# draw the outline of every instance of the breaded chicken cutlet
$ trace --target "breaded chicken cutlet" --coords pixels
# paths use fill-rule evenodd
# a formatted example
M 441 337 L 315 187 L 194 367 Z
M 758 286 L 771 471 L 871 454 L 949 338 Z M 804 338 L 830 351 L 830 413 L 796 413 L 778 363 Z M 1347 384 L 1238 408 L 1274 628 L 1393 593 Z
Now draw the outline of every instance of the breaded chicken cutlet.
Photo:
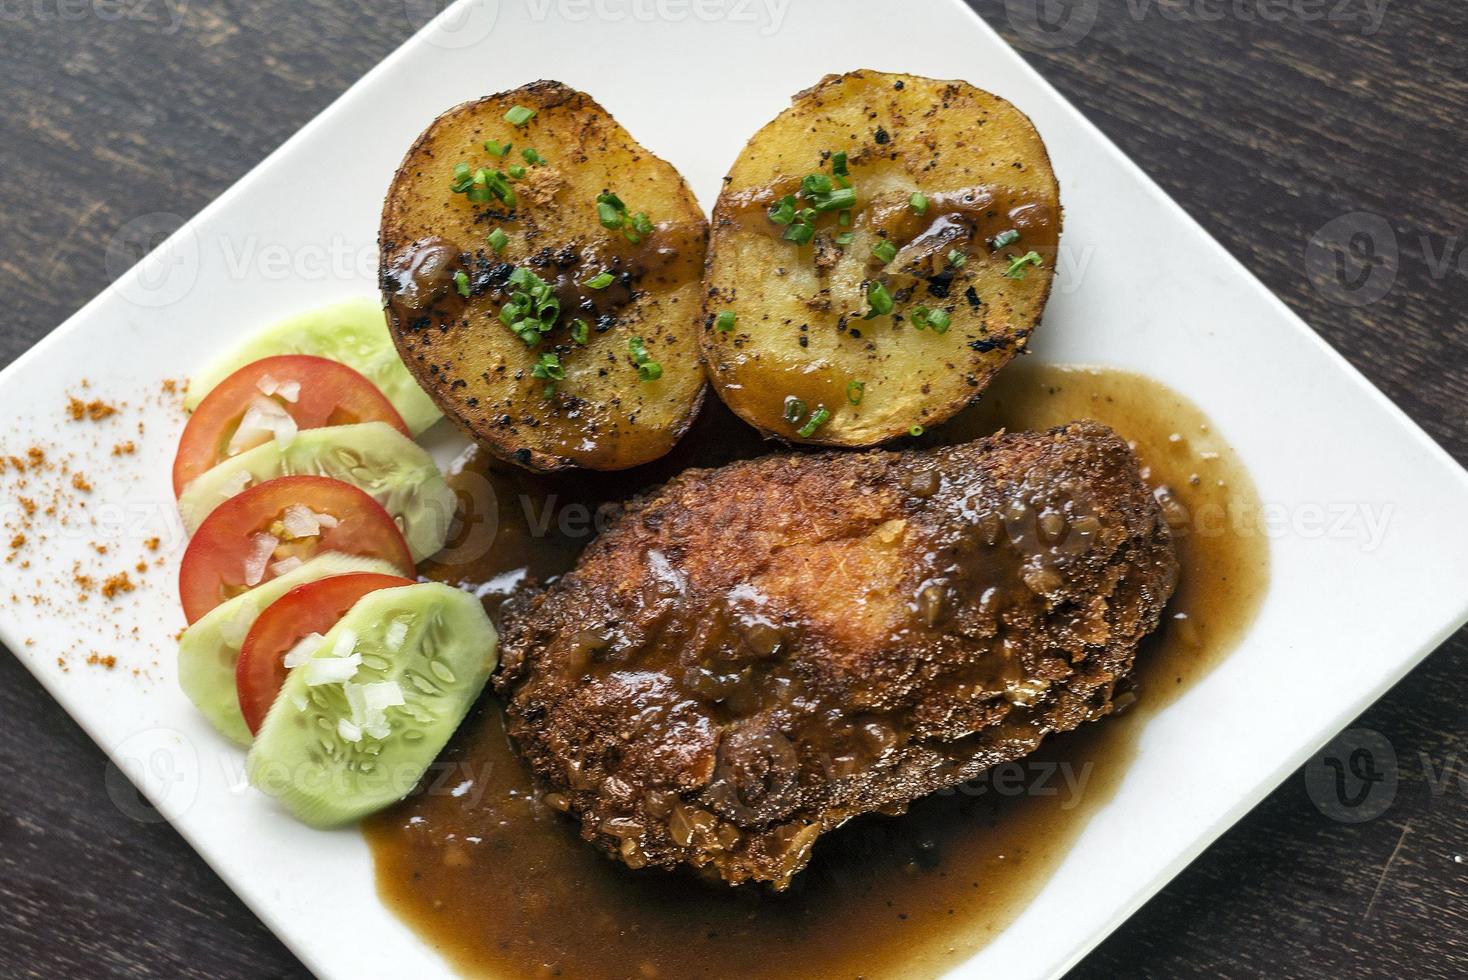
M 499 687 L 508 694 L 512 734 L 551 804 L 580 819 L 582 836 L 632 867 L 692 865 L 732 883 L 762 881 L 783 889 L 806 864 L 819 835 L 862 813 L 901 813 L 911 801 L 1031 752 L 1046 736 L 1106 715 L 1131 670 L 1139 641 L 1155 628 L 1176 581 L 1177 564 L 1168 528 L 1127 444 L 1099 422 L 1079 422 L 1044 433 L 1008 434 L 937 450 L 780 455 L 682 474 L 636 505 L 590 546 L 572 573 L 505 610 Z

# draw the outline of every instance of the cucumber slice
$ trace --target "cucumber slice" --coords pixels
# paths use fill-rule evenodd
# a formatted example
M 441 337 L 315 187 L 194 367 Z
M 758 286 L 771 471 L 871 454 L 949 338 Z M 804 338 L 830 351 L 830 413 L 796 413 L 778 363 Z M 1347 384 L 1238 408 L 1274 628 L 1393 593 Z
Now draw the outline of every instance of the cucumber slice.
M 497 636 L 478 598 L 436 582 L 375 591 L 363 597 L 323 639 L 309 660 L 294 668 L 262 725 L 246 762 L 249 780 L 309 826 L 326 827 L 352 822 L 405 797 L 414 787 L 468 712 L 497 663 Z
M 296 568 L 216 607 L 189 627 L 180 638 L 178 661 L 179 683 L 188 697 L 217 730 L 234 741 L 248 746 L 252 739 L 239 707 L 235 678 L 235 666 L 249 629 L 263 610 L 286 592 L 297 586 L 336 575 L 354 572 L 399 573 L 394 567 L 380 560 L 329 552 L 318 555 Z
M 191 412 L 219 382 L 246 364 L 265 357 L 282 354 L 308 354 L 333 359 L 351 367 L 371 380 L 393 404 L 414 436 L 421 433 L 443 416 L 401 361 L 387 328 L 385 315 L 377 299 L 363 297 L 312 310 L 266 327 L 224 356 L 215 360 L 190 380 L 184 406 Z
M 273 440 L 216 465 L 186 486 L 177 504 L 190 535 L 215 507 L 246 488 L 281 476 L 322 475 L 354 484 L 374 498 L 399 524 L 415 562 L 430 557 L 443 547 L 458 503 L 427 451 L 382 421 L 302 430 L 283 445 Z

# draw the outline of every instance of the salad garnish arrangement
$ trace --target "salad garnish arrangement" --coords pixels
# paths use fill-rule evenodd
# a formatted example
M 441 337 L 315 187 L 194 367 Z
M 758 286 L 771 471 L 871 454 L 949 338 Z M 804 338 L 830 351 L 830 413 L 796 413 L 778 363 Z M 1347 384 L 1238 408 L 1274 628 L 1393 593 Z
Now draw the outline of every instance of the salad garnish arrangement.
M 476 597 L 442 584 L 417 581 L 416 564 L 444 547 L 457 502 L 429 453 L 414 441 L 440 414 L 401 363 L 378 305 L 366 300 L 338 304 L 280 323 L 258 334 L 193 379 L 186 404 L 193 411 L 182 435 L 172 474 L 180 512 L 191 537 L 180 566 L 179 591 L 187 626 L 179 640 L 179 679 L 184 691 L 217 731 L 248 749 L 248 779 L 308 825 L 325 827 L 348 823 L 398 800 L 412 790 L 479 695 L 497 662 L 496 632 Z

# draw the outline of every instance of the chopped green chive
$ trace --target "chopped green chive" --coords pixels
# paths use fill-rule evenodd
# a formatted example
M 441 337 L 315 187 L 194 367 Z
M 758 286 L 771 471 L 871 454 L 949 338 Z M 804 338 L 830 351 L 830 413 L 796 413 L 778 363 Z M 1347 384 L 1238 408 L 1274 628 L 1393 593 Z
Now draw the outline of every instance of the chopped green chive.
M 810 224 L 802 222 L 791 224 L 782 237 L 786 240 L 794 242 L 800 247 L 809 244 L 814 236 L 814 227 Z
M 472 203 L 483 204 L 497 197 L 513 208 L 516 202 L 515 195 L 503 173 L 485 169 L 471 170 L 467 163 L 460 163 L 454 169 L 451 190 L 455 193 L 464 193 Z
M 864 318 L 869 319 L 892 312 L 894 304 L 892 296 L 883 284 L 872 280 L 867 289 L 867 300 L 870 307 Z
M 859 380 L 853 380 L 847 383 L 845 391 L 847 400 L 853 405 L 860 405 L 864 396 L 865 383 Z
M 929 204 L 928 199 L 922 192 L 914 192 L 910 197 L 909 202 L 913 210 L 919 215 L 925 214 L 928 209 Z
M 778 205 L 769 212 L 770 220 L 781 225 L 788 225 L 794 220 L 796 213 L 796 198 L 792 196 L 785 196 Z
M 527 123 L 536 115 L 536 111 L 523 106 L 518 105 L 513 107 L 506 113 L 504 117 L 506 121 L 515 126 L 523 126 Z
M 529 164 L 534 165 L 545 165 L 547 161 L 538 151 L 533 148 L 528 147 L 521 150 L 521 157 Z
M 880 260 L 883 264 L 887 264 L 893 261 L 897 253 L 897 247 L 889 240 L 883 239 L 873 246 L 871 251 L 873 256 Z
M 542 354 L 537 362 L 532 368 L 532 377 L 549 381 L 543 391 L 543 398 L 550 399 L 554 394 L 557 381 L 564 380 L 565 373 L 558 356 L 554 353 L 547 352 Z
M 518 165 L 510 165 L 507 169 L 509 176 L 514 179 L 519 180 L 525 177 L 527 172 L 525 167 Z
M 808 195 L 807 200 L 811 201 L 813 207 L 818 211 L 822 212 L 837 211 L 852 208 L 856 202 L 856 192 L 850 188 L 842 188 L 832 191 L 828 194 L 813 196 Z
M 542 354 L 532 369 L 532 376 L 536 378 L 554 380 L 564 380 L 565 373 L 557 354 L 549 352 Z
M 502 144 L 496 141 L 490 140 L 486 140 L 483 145 L 485 150 L 491 154 L 498 157 L 503 157 L 507 155 L 513 145 L 507 142 Z
M 956 268 L 961 268 L 967 263 L 967 255 L 956 249 L 949 251 L 947 256 L 947 260 L 950 265 Z
M 1019 280 L 1024 280 L 1029 265 L 1042 266 L 1044 261 L 1038 252 L 1031 251 L 1013 261 L 1004 275 L 1012 279 Z
M 646 382 L 655 381 L 662 376 L 662 368 L 656 361 L 652 360 L 641 337 L 634 336 L 629 338 L 628 347 L 637 367 L 640 380 Z
M 833 188 L 831 179 L 822 174 L 816 173 L 806 176 L 802 181 L 802 194 L 807 197 L 830 193 Z
M 909 435 L 913 437 L 920 437 L 925 432 L 923 425 L 913 425 L 909 430 Z
M 807 421 L 797 432 L 798 437 L 807 438 L 813 435 L 819 427 L 829 420 L 831 413 L 823 406 L 818 406 Z
M 715 326 L 718 331 L 726 333 L 732 332 L 736 326 L 737 318 L 737 314 L 733 311 L 726 310 L 719 313 L 715 320 Z
M 833 174 L 839 177 L 849 177 L 848 162 L 848 156 L 846 152 L 842 151 L 834 154 L 831 159 Z
M 507 234 L 500 228 L 495 228 L 487 237 L 487 242 L 494 252 L 498 255 L 503 250 L 509 239 Z
M 597 197 L 598 218 L 603 227 L 613 230 L 621 229 L 625 237 L 633 244 L 639 243 L 643 237 L 653 232 L 654 225 L 645 213 L 638 212 L 634 215 L 629 215 L 625 203 L 615 194 L 608 191 L 601 194 Z
M 654 230 L 654 226 L 649 217 L 644 212 L 637 212 L 629 221 L 623 230 L 625 237 L 633 244 L 637 244 L 647 235 L 651 234 Z
M 931 310 L 925 306 L 920 305 L 912 310 L 912 320 L 917 329 L 931 328 L 935 333 L 941 334 L 946 332 L 951 324 L 951 315 L 946 311 L 942 309 Z
M 1011 229 L 1003 232 L 995 236 L 991 243 L 991 247 L 996 251 L 1012 244 L 1018 241 L 1020 237 L 1019 230 Z
M 856 204 L 856 194 L 846 176 L 846 159 L 844 153 L 831 156 L 837 181 L 822 173 L 808 174 L 802 179 L 798 198 L 794 195 L 787 195 L 769 210 L 770 221 L 788 227 L 782 238 L 799 246 L 809 244 L 814 238 L 816 221 L 821 213 L 839 212 L 838 219 L 840 225 L 845 228 L 851 224 L 851 210 Z
M 805 403 L 794 395 L 785 397 L 782 414 L 785 420 L 793 424 L 799 422 L 805 417 L 807 409 Z
M 615 281 L 615 277 L 609 272 L 603 271 L 584 283 L 589 288 L 597 290 L 603 289 L 610 285 Z
M 462 297 L 467 298 L 470 296 L 470 281 L 466 272 L 459 270 L 454 273 L 453 279 L 457 290 Z
M 454 167 L 451 185 L 453 193 L 464 193 L 468 191 L 473 182 L 473 173 L 468 163 L 460 162 Z
M 550 331 L 559 317 L 560 305 L 552 287 L 527 268 L 514 269 L 506 282 L 512 291 L 509 299 L 502 305 L 499 316 L 502 322 L 530 347 L 536 345 L 543 335 Z
M 610 192 L 604 192 L 596 198 L 599 221 L 603 227 L 614 230 L 622 228 L 626 221 L 626 206 L 617 195 Z
M 589 336 L 589 325 L 586 320 L 580 318 L 572 319 L 571 326 L 571 336 L 574 342 L 583 346 L 587 343 Z
M 851 245 L 854 240 L 854 232 L 847 231 L 838 234 L 835 239 L 837 245 L 844 247 Z

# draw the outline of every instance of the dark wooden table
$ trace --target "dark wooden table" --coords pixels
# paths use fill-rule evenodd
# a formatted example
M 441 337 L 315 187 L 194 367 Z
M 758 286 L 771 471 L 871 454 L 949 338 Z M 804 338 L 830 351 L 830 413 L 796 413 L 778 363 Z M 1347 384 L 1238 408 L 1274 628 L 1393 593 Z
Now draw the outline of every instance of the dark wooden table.
M 1468 138 L 1468 5 L 1449 0 L 1039 0 L 1051 19 L 1035 20 L 1036 0 L 971 0 L 974 6 L 1234 253 L 1462 462 L 1468 459 Z M 135 216 L 162 211 L 188 216 L 209 202 L 409 34 L 412 3 L 46 0 L 0 0 L 0 295 L 5 296 L 0 363 L 13 359 L 100 290 L 109 278 L 100 254 L 110 235 Z M 1468 669 L 1468 632 L 1461 632 L 1355 724 L 1382 734 L 1394 746 L 1402 782 L 1392 804 L 1371 821 L 1344 823 L 1322 815 L 1297 773 L 1087 959 L 1077 975 L 1461 976 L 1468 972 Z M 305 972 L 167 825 L 125 817 L 104 791 L 105 758 L 11 656 L 0 656 L 0 976 L 300 976 Z M 1313 235 L 1359 211 L 1384 216 L 1396 231 L 1395 287 L 1371 305 L 1344 305 L 1338 284 L 1311 278 L 1304 258 Z

